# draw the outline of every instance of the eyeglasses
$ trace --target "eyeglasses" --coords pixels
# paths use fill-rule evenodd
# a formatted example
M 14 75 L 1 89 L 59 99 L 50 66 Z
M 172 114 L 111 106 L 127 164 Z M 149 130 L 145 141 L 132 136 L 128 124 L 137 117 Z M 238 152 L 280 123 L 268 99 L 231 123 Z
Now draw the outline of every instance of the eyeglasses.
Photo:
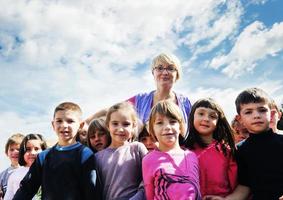
M 154 67 L 154 71 L 155 69 L 156 71 L 162 73 L 165 69 L 168 73 L 172 73 L 176 71 L 176 69 L 173 65 L 169 65 L 167 68 L 162 66 L 163 65 L 159 65 L 156 67 Z

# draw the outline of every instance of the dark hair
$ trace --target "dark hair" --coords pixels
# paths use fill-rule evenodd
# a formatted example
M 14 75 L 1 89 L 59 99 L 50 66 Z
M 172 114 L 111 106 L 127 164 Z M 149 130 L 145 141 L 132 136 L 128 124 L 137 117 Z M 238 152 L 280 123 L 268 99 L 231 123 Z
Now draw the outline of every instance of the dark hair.
M 29 134 L 24 137 L 20 145 L 19 156 L 19 165 L 21 166 L 25 166 L 27 164 L 24 159 L 24 155 L 26 152 L 27 151 L 26 146 L 28 141 L 31 140 L 40 140 L 41 142 L 41 144 L 40 145 L 42 150 L 45 150 L 47 147 L 46 141 L 45 140 L 41 134 L 35 134 L 31 133 L 33 134 Z
M 88 128 L 87 137 L 87 144 L 88 146 L 94 153 L 97 152 L 91 145 L 90 141 L 90 137 L 96 133 L 98 131 L 104 132 L 107 137 L 107 145 L 105 146 L 109 146 L 111 142 L 111 138 L 110 134 L 105 125 L 105 120 L 102 118 L 97 118 L 92 120 Z
M 237 97 L 235 101 L 236 109 L 238 114 L 240 114 L 241 109 L 241 105 L 243 104 L 256 103 L 263 103 L 261 102 L 267 103 L 271 108 L 271 100 L 268 94 L 263 90 L 259 88 L 248 88 L 240 93 Z
M 145 125 L 142 130 L 139 134 L 138 137 L 138 141 L 140 142 L 143 137 L 150 137 L 150 135 Z
M 189 134 L 185 142 L 185 146 L 191 149 L 195 149 L 195 144 L 198 144 L 201 148 L 205 148 L 209 145 L 203 141 L 198 132 L 195 128 L 194 125 L 194 114 L 197 108 L 201 107 L 208 108 L 209 108 L 216 111 L 218 115 L 218 120 L 216 126 L 216 128 L 213 133 L 213 137 L 217 142 L 217 144 L 220 144 L 222 150 L 225 156 L 227 155 L 227 144 L 231 150 L 232 156 L 234 156 L 235 152 L 235 145 L 233 135 L 233 131 L 229 123 L 226 118 L 222 109 L 221 108 L 213 99 L 209 98 L 204 98 L 206 99 L 201 99 L 195 102 L 192 108 L 189 119 Z

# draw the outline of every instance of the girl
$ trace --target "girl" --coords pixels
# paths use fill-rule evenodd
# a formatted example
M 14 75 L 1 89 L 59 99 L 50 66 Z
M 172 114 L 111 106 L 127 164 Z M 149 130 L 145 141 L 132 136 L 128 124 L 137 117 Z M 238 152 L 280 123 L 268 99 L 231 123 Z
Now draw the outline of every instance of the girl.
M 144 199 L 144 193 L 142 183 L 142 171 L 141 167 L 142 159 L 147 152 L 147 150 L 144 145 L 138 142 L 134 142 L 130 143 L 131 137 L 132 137 L 137 125 L 137 118 L 136 113 L 133 107 L 130 103 L 124 102 L 116 104 L 109 109 L 106 118 L 106 126 L 110 133 L 111 139 L 111 143 L 109 147 L 95 154 L 97 162 L 97 169 L 102 181 L 103 189 L 103 199 L 111 200 L 114 199 Z
M 216 195 L 224 197 L 229 194 L 232 193 L 236 186 L 237 166 L 234 158 L 235 148 L 232 130 L 220 106 L 212 99 L 208 98 L 209 99 L 200 99 L 193 105 L 189 120 L 189 135 L 186 141 L 186 146 L 194 151 L 198 157 L 200 172 L 200 187 L 202 196 L 209 195 Z
M 28 172 L 29 168 L 35 160 L 38 153 L 39 153 L 47 148 L 47 145 L 45 141 L 42 136 L 43 135 L 37 134 L 27 134 L 23 139 L 23 140 L 20 145 L 19 156 L 19 165 L 22 167 L 17 168 L 13 174 L 9 177 L 8 182 L 6 195 L 4 196 L 4 200 L 11 200 L 19 187 L 20 182 L 26 174 Z
M 101 118 L 97 118 L 90 122 L 87 134 L 87 143 L 90 149 L 95 153 L 104 149 L 110 145 L 111 141 L 111 139 L 110 134 L 105 125 L 105 119 Z
M 174 102 L 168 100 L 164 100 L 156 104 L 151 111 L 149 121 L 149 132 L 159 143 L 159 147 L 151 152 L 143 158 L 142 167 L 143 177 L 146 195 L 146 199 L 152 200 L 163 199 L 167 200 L 172 199 L 184 200 L 191 199 L 189 200 L 201 199 L 199 188 L 198 164 L 196 155 L 192 151 L 182 149 L 179 144 L 179 135 L 185 133 L 185 124 L 180 110 Z

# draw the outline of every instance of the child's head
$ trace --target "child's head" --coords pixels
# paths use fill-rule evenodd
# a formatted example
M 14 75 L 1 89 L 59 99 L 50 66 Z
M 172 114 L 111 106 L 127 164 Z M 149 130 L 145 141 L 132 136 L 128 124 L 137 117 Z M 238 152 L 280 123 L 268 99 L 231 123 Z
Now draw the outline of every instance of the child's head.
M 47 146 L 46 142 L 41 134 L 27 134 L 23 139 L 20 145 L 19 158 L 19 165 L 24 166 L 30 167 L 36 158 L 37 154 L 46 149 L 47 147 Z
M 97 152 L 104 149 L 110 145 L 111 141 L 111 139 L 110 134 L 105 125 L 105 120 L 102 118 L 97 118 L 92 120 L 89 126 L 87 134 L 87 141 L 88 145 L 92 150 L 93 152 Z
M 125 102 L 121 102 L 123 103 L 118 103 L 110 107 L 107 113 L 106 118 L 106 126 L 108 129 L 110 133 L 112 141 L 111 142 L 111 146 L 114 147 L 122 146 L 126 142 L 132 139 L 136 130 L 137 122 L 137 116 L 136 112 L 134 108 L 131 103 Z
M 179 137 L 180 135 L 184 137 L 186 128 L 185 127 L 183 116 L 178 106 L 173 102 L 169 100 L 162 100 L 164 101 L 160 101 L 152 108 L 149 119 L 149 132 L 152 137 L 159 142 L 159 147 L 160 149 L 165 148 L 167 149 L 177 145 L 178 147 L 179 145 Z
M 277 125 L 277 124 L 280 119 L 282 114 L 278 106 L 274 100 L 272 98 L 271 103 L 271 118 L 269 127 L 272 128 L 273 132 L 277 133 L 278 132 Z
M 158 146 L 155 143 L 155 141 L 152 136 L 148 133 L 146 126 L 144 126 L 144 127 L 140 133 L 139 133 L 138 137 L 138 141 L 144 144 L 146 148 L 150 151 L 155 149 Z
M 236 117 L 235 116 L 231 123 L 231 126 L 234 131 L 234 137 L 235 143 L 237 143 L 249 137 L 249 133 L 247 129 L 238 121 Z
M 247 130 L 251 133 L 259 133 L 268 130 L 271 117 L 271 113 L 270 110 L 271 106 L 271 102 L 269 97 L 268 94 L 261 89 L 257 88 L 249 88 L 240 93 L 236 99 L 235 104 L 236 104 L 237 114 L 238 112 L 237 118 L 242 125 L 247 128 Z
M 19 153 L 20 145 L 24 137 L 24 135 L 20 133 L 16 133 L 9 137 L 6 143 L 5 148 L 5 152 L 8 157 L 9 157 L 12 166 L 17 166 L 18 164 Z
M 200 147 L 205 147 L 210 144 L 215 139 L 218 143 L 224 144 L 228 144 L 232 148 L 234 148 L 233 132 L 228 122 L 222 109 L 213 99 L 209 98 L 204 98 L 206 99 L 201 99 L 195 102 L 193 106 L 190 114 L 189 123 L 190 124 L 189 129 L 189 135 L 187 139 L 187 143 L 188 147 L 193 148 L 196 142 Z M 223 149 L 225 152 L 225 148 L 223 145 Z
M 53 128 L 56 133 L 58 137 L 58 144 L 62 146 L 66 146 L 75 143 L 75 137 L 79 129 L 83 127 L 84 123 L 81 119 L 82 114 L 82 110 L 81 109 L 77 104 L 70 102 L 66 102 L 59 104 L 55 109 L 54 113 L 54 117 L 52 123 Z
M 84 123 L 83 127 L 79 129 L 76 135 L 76 141 L 77 141 L 84 145 L 87 145 L 87 133 L 89 126 L 87 123 Z
M 151 66 L 151 70 L 153 71 L 154 69 L 160 65 L 173 65 L 177 72 L 176 80 L 180 79 L 182 74 L 181 65 L 179 60 L 175 55 L 171 54 L 161 53 L 153 59 Z

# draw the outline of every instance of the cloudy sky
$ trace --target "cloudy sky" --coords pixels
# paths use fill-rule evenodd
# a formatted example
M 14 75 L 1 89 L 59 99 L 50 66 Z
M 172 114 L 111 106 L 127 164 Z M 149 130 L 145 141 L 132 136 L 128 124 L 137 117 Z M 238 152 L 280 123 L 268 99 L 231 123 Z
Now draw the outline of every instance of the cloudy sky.
M 283 102 L 283 0 L 175 0 L 109 0 L 105 1 L 89 0 L 0 0 L 0 129 L 0 170 L 9 165 L 4 152 L 4 145 L 9 135 L 16 132 L 27 133 L 36 132 L 44 134 L 45 138 L 56 139 L 51 127 L 53 108 L 62 101 L 74 101 L 81 105 L 85 117 L 98 110 L 142 92 L 149 91 L 156 88 L 149 67 L 152 58 L 161 52 L 171 52 L 181 59 L 183 70 L 183 76 L 173 90 L 188 96 L 192 102 L 201 97 L 214 97 L 223 108 L 230 121 L 235 114 L 234 99 L 241 90 L 255 86 L 263 88 L 279 103 Z

